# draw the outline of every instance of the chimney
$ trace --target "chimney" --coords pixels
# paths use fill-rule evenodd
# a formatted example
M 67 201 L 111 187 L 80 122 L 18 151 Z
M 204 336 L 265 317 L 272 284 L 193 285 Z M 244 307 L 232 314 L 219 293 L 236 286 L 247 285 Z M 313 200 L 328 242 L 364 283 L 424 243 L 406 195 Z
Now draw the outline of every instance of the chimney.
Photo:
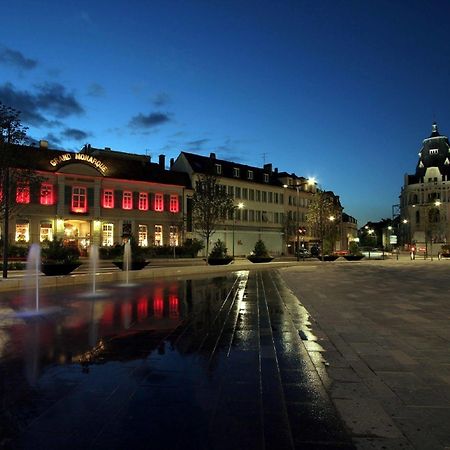
M 210 154 L 210 159 L 216 159 L 216 154 L 212 152 Z
M 171 169 L 174 163 L 174 158 L 171 158 L 170 161 L 170 167 Z
M 271 172 L 272 172 L 272 164 L 270 163 L 266 164 L 265 163 L 263 167 L 264 169 L 265 170 Z
M 277 175 L 278 173 L 278 168 L 275 168 L 274 171 Z
M 39 147 L 42 149 L 48 149 L 48 141 L 46 140 L 40 140 L 39 143 Z
M 161 154 L 160 156 L 159 154 L 159 164 L 160 168 L 164 170 L 165 168 L 165 155 Z

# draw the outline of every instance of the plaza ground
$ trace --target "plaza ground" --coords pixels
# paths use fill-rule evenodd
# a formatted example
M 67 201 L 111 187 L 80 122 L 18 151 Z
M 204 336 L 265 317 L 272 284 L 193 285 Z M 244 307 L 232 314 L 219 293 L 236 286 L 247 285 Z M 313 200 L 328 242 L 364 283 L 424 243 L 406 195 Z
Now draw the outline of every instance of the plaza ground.
M 380 448 L 444 449 L 450 446 L 450 302 L 448 294 L 450 283 L 450 261 L 409 260 L 405 257 L 397 260 L 349 262 L 289 261 L 257 266 L 238 261 L 234 267 L 215 268 L 210 277 L 240 269 L 234 285 L 215 311 L 213 325 L 204 336 L 198 334 L 192 317 L 174 330 L 171 340 L 176 350 L 190 348 L 192 358 L 207 361 L 207 365 L 184 363 L 182 370 L 168 363 L 175 355 L 168 351 L 163 355 L 156 352 L 137 360 L 146 364 L 128 363 L 109 374 L 107 385 L 102 384 L 102 366 L 92 366 L 91 375 L 81 380 L 72 373 L 69 392 L 61 391 L 11 442 L 26 448 L 119 448 L 124 444 L 142 448 L 256 448 Z M 169 274 L 181 278 L 192 275 L 192 266 L 153 269 L 165 278 Z M 62 382 L 57 371 L 47 375 L 47 381 Z M 207 277 L 209 268 L 198 266 L 196 271 Z M 107 284 L 112 274 L 101 274 Z M 88 421 L 79 417 L 87 413 Z

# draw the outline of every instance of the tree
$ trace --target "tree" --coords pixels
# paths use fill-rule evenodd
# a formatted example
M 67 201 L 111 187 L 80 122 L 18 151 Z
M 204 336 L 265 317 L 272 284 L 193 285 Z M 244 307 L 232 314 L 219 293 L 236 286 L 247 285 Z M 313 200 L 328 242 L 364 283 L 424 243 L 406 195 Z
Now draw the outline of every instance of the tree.
M 329 191 L 318 191 L 314 195 L 309 205 L 307 215 L 307 225 L 311 235 L 316 236 L 320 242 L 323 254 L 334 251 L 334 244 L 339 234 L 339 220 L 342 210 L 338 197 Z
M 17 151 L 17 145 L 23 144 L 26 140 L 26 134 L 27 128 L 21 124 L 20 116 L 20 112 L 10 107 L 4 105 L 0 102 L 0 178 L 1 182 L 0 191 L 0 215 L 3 220 L 2 234 L 3 242 L 3 278 L 7 278 L 8 255 L 9 245 L 9 222 L 12 211 L 15 205 L 11 202 L 11 196 L 12 188 L 18 185 L 28 186 L 32 183 L 38 182 L 38 178 L 33 170 L 27 168 L 28 164 L 23 155 Z
M 194 193 L 192 199 L 192 217 L 194 228 L 206 241 L 206 254 L 209 255 L 209 240 L 216 230 L 217 225 L 225 219 L 227 215 L 233 213 L 235 208 L 232 196 L 226 193 L 225 187 L 220 185 L 217 177 L 209 174 L 205 174 L 200 176 L 196 184 Z

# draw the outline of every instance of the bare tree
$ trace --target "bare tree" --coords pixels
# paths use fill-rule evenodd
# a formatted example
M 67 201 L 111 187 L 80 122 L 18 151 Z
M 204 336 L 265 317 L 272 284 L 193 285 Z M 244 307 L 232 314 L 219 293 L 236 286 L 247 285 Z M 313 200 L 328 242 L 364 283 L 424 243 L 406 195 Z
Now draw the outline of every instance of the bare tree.
M 208 257 L 209 251 L 209 245 L 210 239 L 216 230 L 218 224 L 222 222 L 228 215 L 232 213 L 234 209 L 233 198 L 225 190 L 225 186 L 221 186 L 217 177 L 209 174 L 205 174 L 200 176 L 196 184 L 192 200 L 192 217 L 194 228 L 206 241 L 206 254 Z
M 7 278 L 7 274 L 9 243 L 9 221 L 15 205 L 11 200 L 13 188 L 21 185 L 29 187 L 31 183 L 38 183 L 38 178 L 33 170 L 27 166 L 24 155 L 18 152 L 18 145 L 23 144 L 26 140 L 26 134 L 27 128 L 21 124 L 20 116 L 20 112 L 10 107 L 4 105 L 0 102 L 0 178 L 1 182 L 0 209 L 0 215 L 3 220 L 2 234 L 3 242 L 3 278 Z

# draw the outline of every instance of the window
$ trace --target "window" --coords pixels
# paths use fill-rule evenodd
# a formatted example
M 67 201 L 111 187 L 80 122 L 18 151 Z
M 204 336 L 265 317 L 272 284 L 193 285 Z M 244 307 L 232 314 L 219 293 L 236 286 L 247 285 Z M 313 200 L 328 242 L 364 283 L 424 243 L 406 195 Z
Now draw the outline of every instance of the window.
M 270 192 L 268 194 L 268 201 L 269 203 L 273 203 L 273 194 L 274 193 Z
M 236 187 L 235 190 L 235 198 L 236 198 L 240 199 L 241 197 L 241 189 L 240 187 Z
M 102 228 L 102 246 L 113 246 L 114 241 L 113 240 L 114 225 L 111 223 L 103 223 Z
M 132 192 L 130 191 L 123 191 L 122 202 L 122 209 L 127 210 L 131 210 L 133 207 L 133 199 Z
M 178 195 L 170 195 L 170 212 L 174 213 L 178 213 L 179 211 L 179 199 Z
M 176 226 L 170 226 L 169 237 L 169 245 L 173 247 L 174 246 L 178 246 L 178 227 Z
M 237 178 L 240 176 L 240 169 L 238 168 L 233 168 L 233 176 Z
M 234 196 L 234 187 L 232 186 L 228 186 L 228 194 L 232 196 Z
M 254 191 L 253 189 L 249 189 L 249 199 L 250 201 L 254 201 L 255 195 L 254 196 Z
M 257 190 L 256 191 L 256 201 L 259 202 L 261 201 L 261 191 Z
M 19 203 L 26 204 L 30 203 L 30 190 L 29 185 L 25 184 L 20 184 L 17 186 L 16 193 L 16 202 Z
M 18 242 L 29 242 L 29 222 L 21 222 L 16 224 L 15 235 L 15 241 Z
M 142 211 L 144 211 L 148 210 L 148 193 L 142 192 L 139 193 L 138 204 L 138 209 Z
M 43 183 L 41 184 L 40 195 L 40 204 L 43 205 L 53 205 L 54 202 L 53 185 L 48 183 Z
M 248 178 L 249 180 L 253 180 L 253 172 L 252 170 L 248 170 Z
M 147 225 L 139 225 L 138 228 L 138 245 L 142 247 L 147 247 L 148 245 L 148 229 Z
M 266 202 L 265 203 L 267 202 L 267 193 L 266 191 L 262 191 L 262 202 Z
M 109 189 L 105 189 L 103 192 L 103 207 L 106 208 L 114 208 L 114 194 L 113 190 Z
M 162 246 L 163 244 L 163 229 L 161 225 L 155 225 L 154 244 L 156 246 Z
M 254 222 L 255 220 L 255 211 L 253 210 L 249 210 L 249 221 Z
M 439 150 L 438 152 L 438 149 L 430 149 L 429 152 L 430 155 L 438 154 Z
M 83 213 L 87 212 L 87 190 L 85 187 L 73 186 L 72 189 L 72 199 L 71 208 L 72 212 L 79 213 Z
M 216 174 L 221 174 L 222 172 L 222 166 L 219 164 L 215 164 L 216 172 Z
M 242 191 L 242 198 L 246 200 L 248 199 L 248 190 L 247 188 L 243 188 Z
M 255 210 L 255 217 L 257 222 L 260 222 L 261 220 L 261 211 L 257 210 L 256 212 Z
M 51 241 L 53 240 L 53 232 L 52 225 L 50 222 L 40 223 L 40 242 L 42 242 L 46 240 Z
M 244 221 L 248 221 L 248 210 L 244 209 L 242 212 L 242 220 Z
M 156 195 L 155 193 L 154 206 L 154 210 L 160 212 L 164 211 L 163 194 L 157 193 Z
M 274 203 L 278 204 L 279 202 L 279 195 L 278 193 L 274 193 Z
M 265 173 L 264 174 L 264 182 L 267 183 L 269 182 L 269 174 Z

